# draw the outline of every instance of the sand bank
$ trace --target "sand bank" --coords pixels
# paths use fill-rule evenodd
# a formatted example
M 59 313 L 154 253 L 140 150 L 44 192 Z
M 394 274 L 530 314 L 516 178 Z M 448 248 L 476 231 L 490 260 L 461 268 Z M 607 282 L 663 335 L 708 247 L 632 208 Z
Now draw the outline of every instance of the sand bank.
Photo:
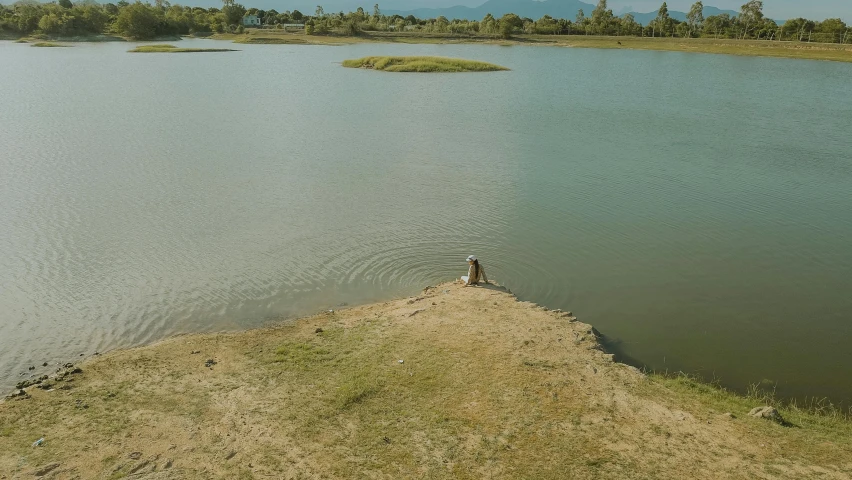
M 852 430 L 848 422 L 823 422 L 817 417 L 781 410 L 789 426 L 747 415 L 754 402 L 700 385 L 651 377 L 615 361 L 600 348 L 596 331 L 567 314 L 520 301 L 501 288 L 443 285 L 426 289 L 416 297 L 329 312 L 274 327 L 238 333 L 179 336 L 150 346 L 112 352 L 68 368 L 62 380 L 52 379 L 0 404 L 0 478 L 175 478 L 673 478 L 850 478 L 852 474 Z

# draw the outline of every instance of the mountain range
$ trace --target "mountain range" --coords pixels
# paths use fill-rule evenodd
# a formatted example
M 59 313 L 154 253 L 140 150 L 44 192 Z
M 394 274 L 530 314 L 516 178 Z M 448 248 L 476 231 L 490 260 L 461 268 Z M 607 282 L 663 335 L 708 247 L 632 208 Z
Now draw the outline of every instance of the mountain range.
M 413 15 L 419 18 L 434 18 L 441 16 L 452 19 L 480 20 L 489 13 L 498 18 L 507 13 L 514 13 L 521 17 L 536 19 L 546 15 L 556 18 L 562 18 L 574 20 L 579 10 L 583 9 L 585 16 L 590 17 L 595 5 L 576 0 L 547 0 L 543 1 L 527 0 L 488 0 L 478 7 L 456 6 L 441 8 L 422 8 L 411 10 L 381 10 L 386 14 Z M 644 13 L 638 12 L 631 12 L 638 23 L 646 25 L 657 17 L 657 11 Z M 723 10 L 707 5 L 704 9 L 704 17 L 726 13 L 735 16 L 738 12 L 730 10 Z M 686 13 L 678 11 L 670 10 L 669 14 L 672 18 L 682 21 L 686 20 Z
M 476 7 L 478 0 L 428 0 L 431 7 L 412 8 L 413 6 L 428 3 L 424 0 L 263 0 L 236 0 L 246 6 L 267 10 L 273 8 L 280 12 L 297 9 L 306 14 L 313 14 L 317 5 L 321 5 L 326 13 L 355 11 L 359 7 L 363 7 L 365 11 L 372 12 L 374 4 L 379 3 L 382 13 L 389 15 L 398 14 L 404 16 L 413 15 L 421 19 L 443 16 L 450 19 L 480 20 L 489 13 L 498 18 L 507 13 L 513 13 L 523 18 L 538 19 L 547 14 L 552 17 L 574 20 L 579 10 L 583 9 L 586 16 L 590 17 L 596 5 L 578 0 L 488 0 Z M 194 6 L 209 7 L 221 7 L 221 0 L 173 0 L 174 3 L 183 3 Z M 638 23 L 646 25 L 657 16 L 657 11 L 652 12 L 631 12 Z M 704 17 L 726 13 L 736 16 L 739 12 L 708 6 L 704 8 Z M 669 10 L 670 17 L 684 22 L 686 16 L 684 12 Z

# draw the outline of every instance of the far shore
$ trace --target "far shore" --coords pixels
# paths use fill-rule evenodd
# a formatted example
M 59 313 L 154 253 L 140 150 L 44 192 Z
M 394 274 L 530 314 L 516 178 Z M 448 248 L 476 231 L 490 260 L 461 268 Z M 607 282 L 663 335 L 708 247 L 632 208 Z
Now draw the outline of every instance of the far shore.
M 825 43 L 787 42 L 773 42 L 761 40 L 736 40 L 704 38 L 607 37 L 574 35 L 516 35 L 507 40 L 496 37 L 441 34 L 366 32 L 354 37 L 309 35 L 286 33 L 273 30 L 249 30 L 244 35 L 226 34 L 214 35 L 210 38 L 241 42 L 262 43 L 261 38 L 267 38 L 274 44 L 278 38 L 290 39 L 292 43 L 303 43 L 316 45 L 366 43 L 458 44 L 525 45 L 552 46 L 582 48 L 650 50 L 677 52 L 708 53 L 747 56 L 793 58 L 811 60 L 827 60 L 841 62 L 852 62 L 852 45 Z
M 601 348 L 599 332 L 569 313 L 519 301 L 509 291 L 493 284 L 467 288 L 449 283 L 428 287 L 416 296 L 324 313 L 271 327 L 237 333 L 181 335 L 149 346 L 110 352 L 61 369 L 57 374 L 23 387 L 0 404 L 0 478 L 135 478 L 140 480 L 234 478 L 599 478 L 714 479 L 718 478 L 841 479 L 852 476 L 852 421 L 837 412 L 815 413 L 775 402 L 770 396 L 740 396 L 684 376 L 648 375 L 616 361 Z
M 798 42 L 782 42 L 755 40 L 741 40 L 698 38 L 665 38 L 562 35 L 516 35 L 509 39 L 489 36 L 480 36 L 395 32 L 364 32 L 357 36 L 325 36 L 290 33 L 269 29 L 251 29 L 243 34 L 218 34 L 208 37 L 213 39 L 232 40 L 239 43 L 299 43 L 319 45 L 332 45 L 366 43 L 452 44 L 532 45 L 583 48 L 649 50 L 773 57 L 846 62 L 852 62 L 852 45 Z
M 362 32 L 359 36 L 308 35 L 272 29 L 248 29 L 244 34 L 216 34 L 204 33 L 192 38 L 204 38 L 250 44 L 321 45 L 340 45 L 366 43 L 451 44 L 536 45 L 581 48 L 648 50 L 767 57 L 852 62 L 852 45 L 785 41 L 741 40 L 702 38 L 665 38 L 584 36 L 572 35 L 516 35 L 509 39 L 479 35 L 429 34 L 414 32 Z M 23 39 L 30 42 L 43 41 L 77 42 L 90 41 L 136 41 L 131 39 L 106 35 L 86 37 L 49 37 L 42 35 Z M 149 41 L 175 41 L 180 37 L 161 37 Z M 7 36 L 8 41 L 17 39 Z

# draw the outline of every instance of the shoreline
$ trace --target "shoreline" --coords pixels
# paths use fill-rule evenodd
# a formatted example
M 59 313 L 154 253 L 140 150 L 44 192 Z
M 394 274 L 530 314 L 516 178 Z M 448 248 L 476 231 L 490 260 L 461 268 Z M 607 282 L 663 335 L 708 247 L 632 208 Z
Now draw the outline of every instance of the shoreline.
M 559 35 L 516 35 L 509 39 L 487 36 L 471 36 L 448 34 L 414 34 L 379 32 L 364 32 L 357 36 L 327 36 L 284 33 L 274 30 L 249 29 L 243 34 L 215 34 L 206 38 L 218 40 L 231 40 L 237 43 L 262 43 L 259 39 L 268 38 L 272 44 L 285 39 L 290 40 L 289 44 L 332 45 L 372 43 L 442 44 L 485 44 L 507 46 L 520 45 L 543 46 L 557 46 L 570 48 L 623 49 L 715 54 L 844 62 L 852 62 L 852 44 L 825 44 L 802 42 L 777 42 L 773 41 L 696 38 L 650 38 L 646 37 Z
M 468 288 L 443 283 L 412 297 L 351 307 L 302 318 L 269 327 L 234 333 L 178 335 L 144 347 L 114 350 L 64 369 L 60 379 L 49 379 L 47 388 L 28 387 L 25 394 L 0 402 L 0 470 L 15 478 L 48 470 L 49 478 L 144 475 L 154 478 L 216 478 L 321 475 L 334 477 L 361 476 L 466 478 L 531 476 L 538 478 L 562 478 L 566 469 L 576 476 L 743 478 L 770 474 L 778 478 L 800 478 L 820 473 L 826 478 L 846 478 L 852 471 L 852 422 L 778 406 L 784 423 L 748 416 L 752 407 L 764 406 L 756 399 L 736 395 L 684 377 L 669 378 L 644 374 L 604 353 L 596 330 L 570 314 L 521 301 L 504 288 L 491 285 Z M 727 459 L 721 466 L 714 463 L 720 455 Z M 44 437 L 43 446 L 29 446 Z
M 661 51 L 731 55 L 738 56 L 811 60 L 852 63 L 852 45 L 803 42 L 698 38 L 668 38 L 587 36 L 575 35 L 516 35 L 509 39 L 487 36 L 470 36 L 450 34 L 409 34 L 397 32 L 363 32 L 357 36 L 311 35 L 291 33 L 270 29 L 249 29 L 243 34 L 209 34 L 180 37 L 167 36 L 143 41 L 148 42 L 177 41 L 183 38 L 195 39 L 226 40 L 240 44 L 319 45 L 333 46 L 370 43 L 383 44 L 397 43 L 410 44 L 454 44 L 555 46 L 568 48 L 615 49 Z M 126 38 L 107 35 L 96 35 L 88 37 L 66 37 L 42 35 L 16 38 L 9 36 L 0 39 L 12 41 L 53 41 L 75 43 L 114 41 L 126 42 L 135 41 Z

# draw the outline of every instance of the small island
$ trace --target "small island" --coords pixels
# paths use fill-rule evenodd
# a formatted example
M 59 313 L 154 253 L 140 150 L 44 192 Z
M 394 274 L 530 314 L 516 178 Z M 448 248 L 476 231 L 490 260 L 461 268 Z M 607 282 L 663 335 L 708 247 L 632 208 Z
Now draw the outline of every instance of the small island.
M 71 47 L 71 45 L 65 45 L 52 42 L 37 42 L 39 43 L 34 43 L 30 45 L 33 47 L 46 47 L 44 48 L 51 47 Z M 21 43 L 25 43 L 27 42 L 23 42 Z
M 304 45 L 309 43 L 306 39 L 298 37 L 251 37 L 245 36 L 247 37 L 235 39 L 233 43 L 248 44 L 265 44 L 286 45 L 293 44 Z
M 143 45 L 128 51 L 131 53 L 189 53 L 212 52 L 224 52 L 237 51 L 239 50 L 215 48 L 179 48 L 172 45 L 164 44 L 155 44 L 153 45 Z
M 394 72 L 418 72 L 423 73 L 446 72 L 470 72 L 503 71 L 510 69 L 501 66 L 484 62 L 454 58 L 423 56 L 400 57 L 396 56 L 374 56 L 342 61 L 342 66 L 350 68 L 361 68 Z

